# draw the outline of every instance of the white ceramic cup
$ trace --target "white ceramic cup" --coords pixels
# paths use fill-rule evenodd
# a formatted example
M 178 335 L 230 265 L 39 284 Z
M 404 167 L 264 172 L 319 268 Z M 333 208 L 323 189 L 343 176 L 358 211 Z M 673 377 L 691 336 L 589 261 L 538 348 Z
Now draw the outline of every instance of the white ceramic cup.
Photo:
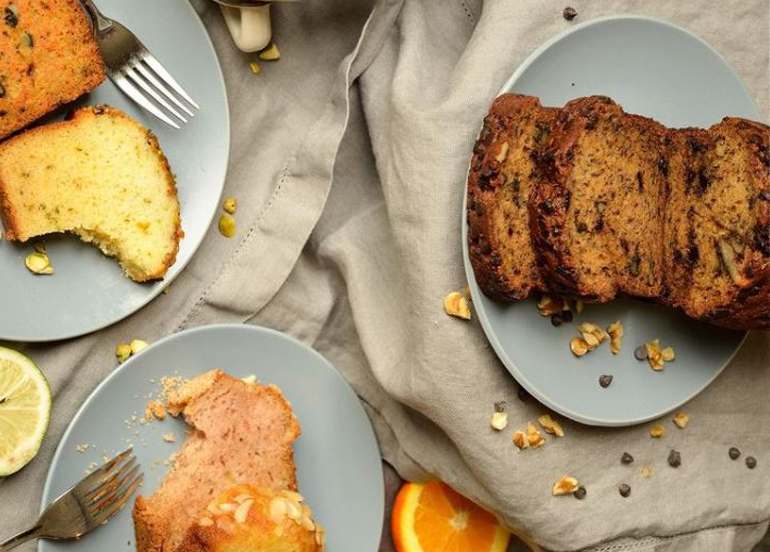
M 219 3 L 227 26 L 237 47 L 245 52 L 254 52 L 264 49 L 270 42 L 272 33 L 271 26 L 270 5 L 275 2 L 297 2 L 301 0 L 213 0 Z
M 220 6 L 227 26 L 237 47 L 244 52 L 254 52 L 264 49 L 269 43 L 272 35 L 270 13 L 270 2 L 251 6 L 243 5 L 238 7 L 222 4 Z

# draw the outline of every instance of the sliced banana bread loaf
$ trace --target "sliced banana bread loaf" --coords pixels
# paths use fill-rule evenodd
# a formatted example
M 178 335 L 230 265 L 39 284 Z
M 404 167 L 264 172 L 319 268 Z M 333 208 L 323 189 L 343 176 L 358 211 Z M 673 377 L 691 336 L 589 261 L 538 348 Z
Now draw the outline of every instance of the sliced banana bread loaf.
M 536 159 L 548 138 L 557 110 L 542 107 L 537 98 L 511 94 L 505 94 L 496 99 L 491 108 L 473 152 L 468 182 L 467 210 L 469 255 L 479 285 L 487 295 L 504 300 L 522 300 L 533 291 L 545 289 L 530 238 L 527 203 L 533 183 L 538 177 Z
M 74 100 L 97 87 L 105 79 L 105 70 L 99 49 L 92 32 L 91 23 L 78 0 L 7 0 L 0 5 L 2 12 L 0 39 L 0 138 L 7 136 L 63 104 Z

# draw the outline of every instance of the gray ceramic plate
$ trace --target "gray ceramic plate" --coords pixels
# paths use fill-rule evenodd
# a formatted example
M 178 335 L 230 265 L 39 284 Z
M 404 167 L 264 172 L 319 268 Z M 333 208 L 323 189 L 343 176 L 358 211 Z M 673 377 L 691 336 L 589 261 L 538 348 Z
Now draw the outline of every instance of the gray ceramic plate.
M 463 212 L 463 244 L 466 270 L 476 312 L 495 352 L 518 382 L 543 404 L 570 418 L 591 425 L 617 426 L 632 425 L 662 416 L 695 396 L 717 377 L 741 345 L 744 334 L 719 329 L 691 321 L 667 308 L 625 300 L 602 306 L 588 306 L 578 321 L 591 321 L 605 326 L 618 319 L 625 325 L 622 353 L 614 357 L 606 345 L 579 360 L 572 356 L 567 344 L 577 331 L 572 323 L 555 329 L 547 318 L 539 316 L 533 300 L 514 305 L 493 302 L 480 293 L 468 260 L 465 217 Z M 700 39 L 671 24 L 647 18 L 630 16 L 593 20 L 577 26 L 540 47 L 516 71 L 501 92 L 511 91 L 538 96 L 544 105 L 559 106 L 576 97 L 598 94 L 611 96 L 629 112 L 650 116 L 670 126 L 708 126 L 729 115 L 760 119 L 759 112 L 737 75 L 721 56 Z M 678 358 L 662 372 L 653 372 L 646 364 L 635 360 L 632 352 L 637 345 L 654 338 L 674 347 Z M 610 388 L 602 389 L 597 381 L 603 373 L 615 376 Z
M 175 419 L 127 428 L 124 421 L 134 415 L 142 417 L 149 393 L 158 390 L 157 379 L 177 371 L 180 376 L 188 378 L 217 367 L 237 377 L 255 376 L 263 383 L 273 383 L 279 386 L 292 405 L 303 431 L 294 448 L 300 489 L 322 525 L 326 528 L 329 552 L 377 552 L 383 521 L 384 487 L 380 455 L 371 425 L 357 397 L 333 366 L 316 352 L 286 335 L 268 329 L 245 326 L 210 326 L 184 332 L 164 339 L 120 367 L 98 387 L 86 401 L 63 436 L 53 460 L 45 486 L 42 502 L 46 504 L 80 479 L 91 462 L 100 462 L 103 454 L 111 455 L 127 447 L 127 440 L 131 440 L 146 477 L 143 493 L 150 493 L 157 487 L 166 470 L 160 462 L 181 446 L 185 433 L 185 423 Z M 123 511 L 107 525 L 75 544 L 41 542 L 38 551 L 45 552 L 74 549 L 79 552 L 134 551 L 133 527 L 129 508 Z M 177 444 L 165 443 L 161 436 L 169 431 L 177 435 Z M 82 454 L 75 447 L 84 442 L 97 447 Z
M 15 341 L 48 341 L 77 336 L 103 328 L 137 311 L 161 292 L 185 267 L 200 244 L 216 212 L 223 188 L 229 152 L 229 115 L 222 74 L 210 40 L 197 15 L 187 0 L 98 0 L 99 7 L 134 31 L 200 105 L 202 109 L 190 123 L 179 131 L 168 128 L 129 101 L 108 80 L 89 96 L 80 100 L 79 104 L 106 103 L 124 110 L 156 133 L 176 175 L 182 209 L 182 222 L 185 233 L 176 262 L 164 281 L 153 284 L 136 284 L 124 277 L 117 263 L 73 237 L 58 237 L 45 240 L 56 274 L 48 277 L 37 277 L 28 272 L 23 261 L 31 246 L 18 246 L 0 240 L 0 299 L 0 339 Z

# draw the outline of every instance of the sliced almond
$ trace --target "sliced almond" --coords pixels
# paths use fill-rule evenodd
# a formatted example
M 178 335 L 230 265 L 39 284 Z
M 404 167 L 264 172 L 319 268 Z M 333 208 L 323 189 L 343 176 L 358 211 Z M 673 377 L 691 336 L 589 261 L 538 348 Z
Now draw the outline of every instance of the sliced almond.
M 251 508 L 254 503 L 254 499 L 249 499 L 242 502 L 237 508 L 234 513 L 234 519 L 237 523 L 242 524 L 246 522 L 249 512 Z
M 269 505 L 269 515 L 272 521 L 277 524 L 282 523 L 287 515 L 288 511 L 288 503 L 286 499 L 281 497 L 277 497 L 272 499 Z

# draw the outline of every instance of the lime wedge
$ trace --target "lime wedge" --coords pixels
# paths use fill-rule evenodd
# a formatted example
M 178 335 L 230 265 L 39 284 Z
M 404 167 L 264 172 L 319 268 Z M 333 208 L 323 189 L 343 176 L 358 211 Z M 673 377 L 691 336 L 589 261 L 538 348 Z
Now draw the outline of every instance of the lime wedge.
M 15 351 L 0 346 L 0 477 L 8 476 L 20 470 L 37 454 L 48 427 L 51 408 L 51 397 L 49 385 L 44 375 L 29 358 Z

